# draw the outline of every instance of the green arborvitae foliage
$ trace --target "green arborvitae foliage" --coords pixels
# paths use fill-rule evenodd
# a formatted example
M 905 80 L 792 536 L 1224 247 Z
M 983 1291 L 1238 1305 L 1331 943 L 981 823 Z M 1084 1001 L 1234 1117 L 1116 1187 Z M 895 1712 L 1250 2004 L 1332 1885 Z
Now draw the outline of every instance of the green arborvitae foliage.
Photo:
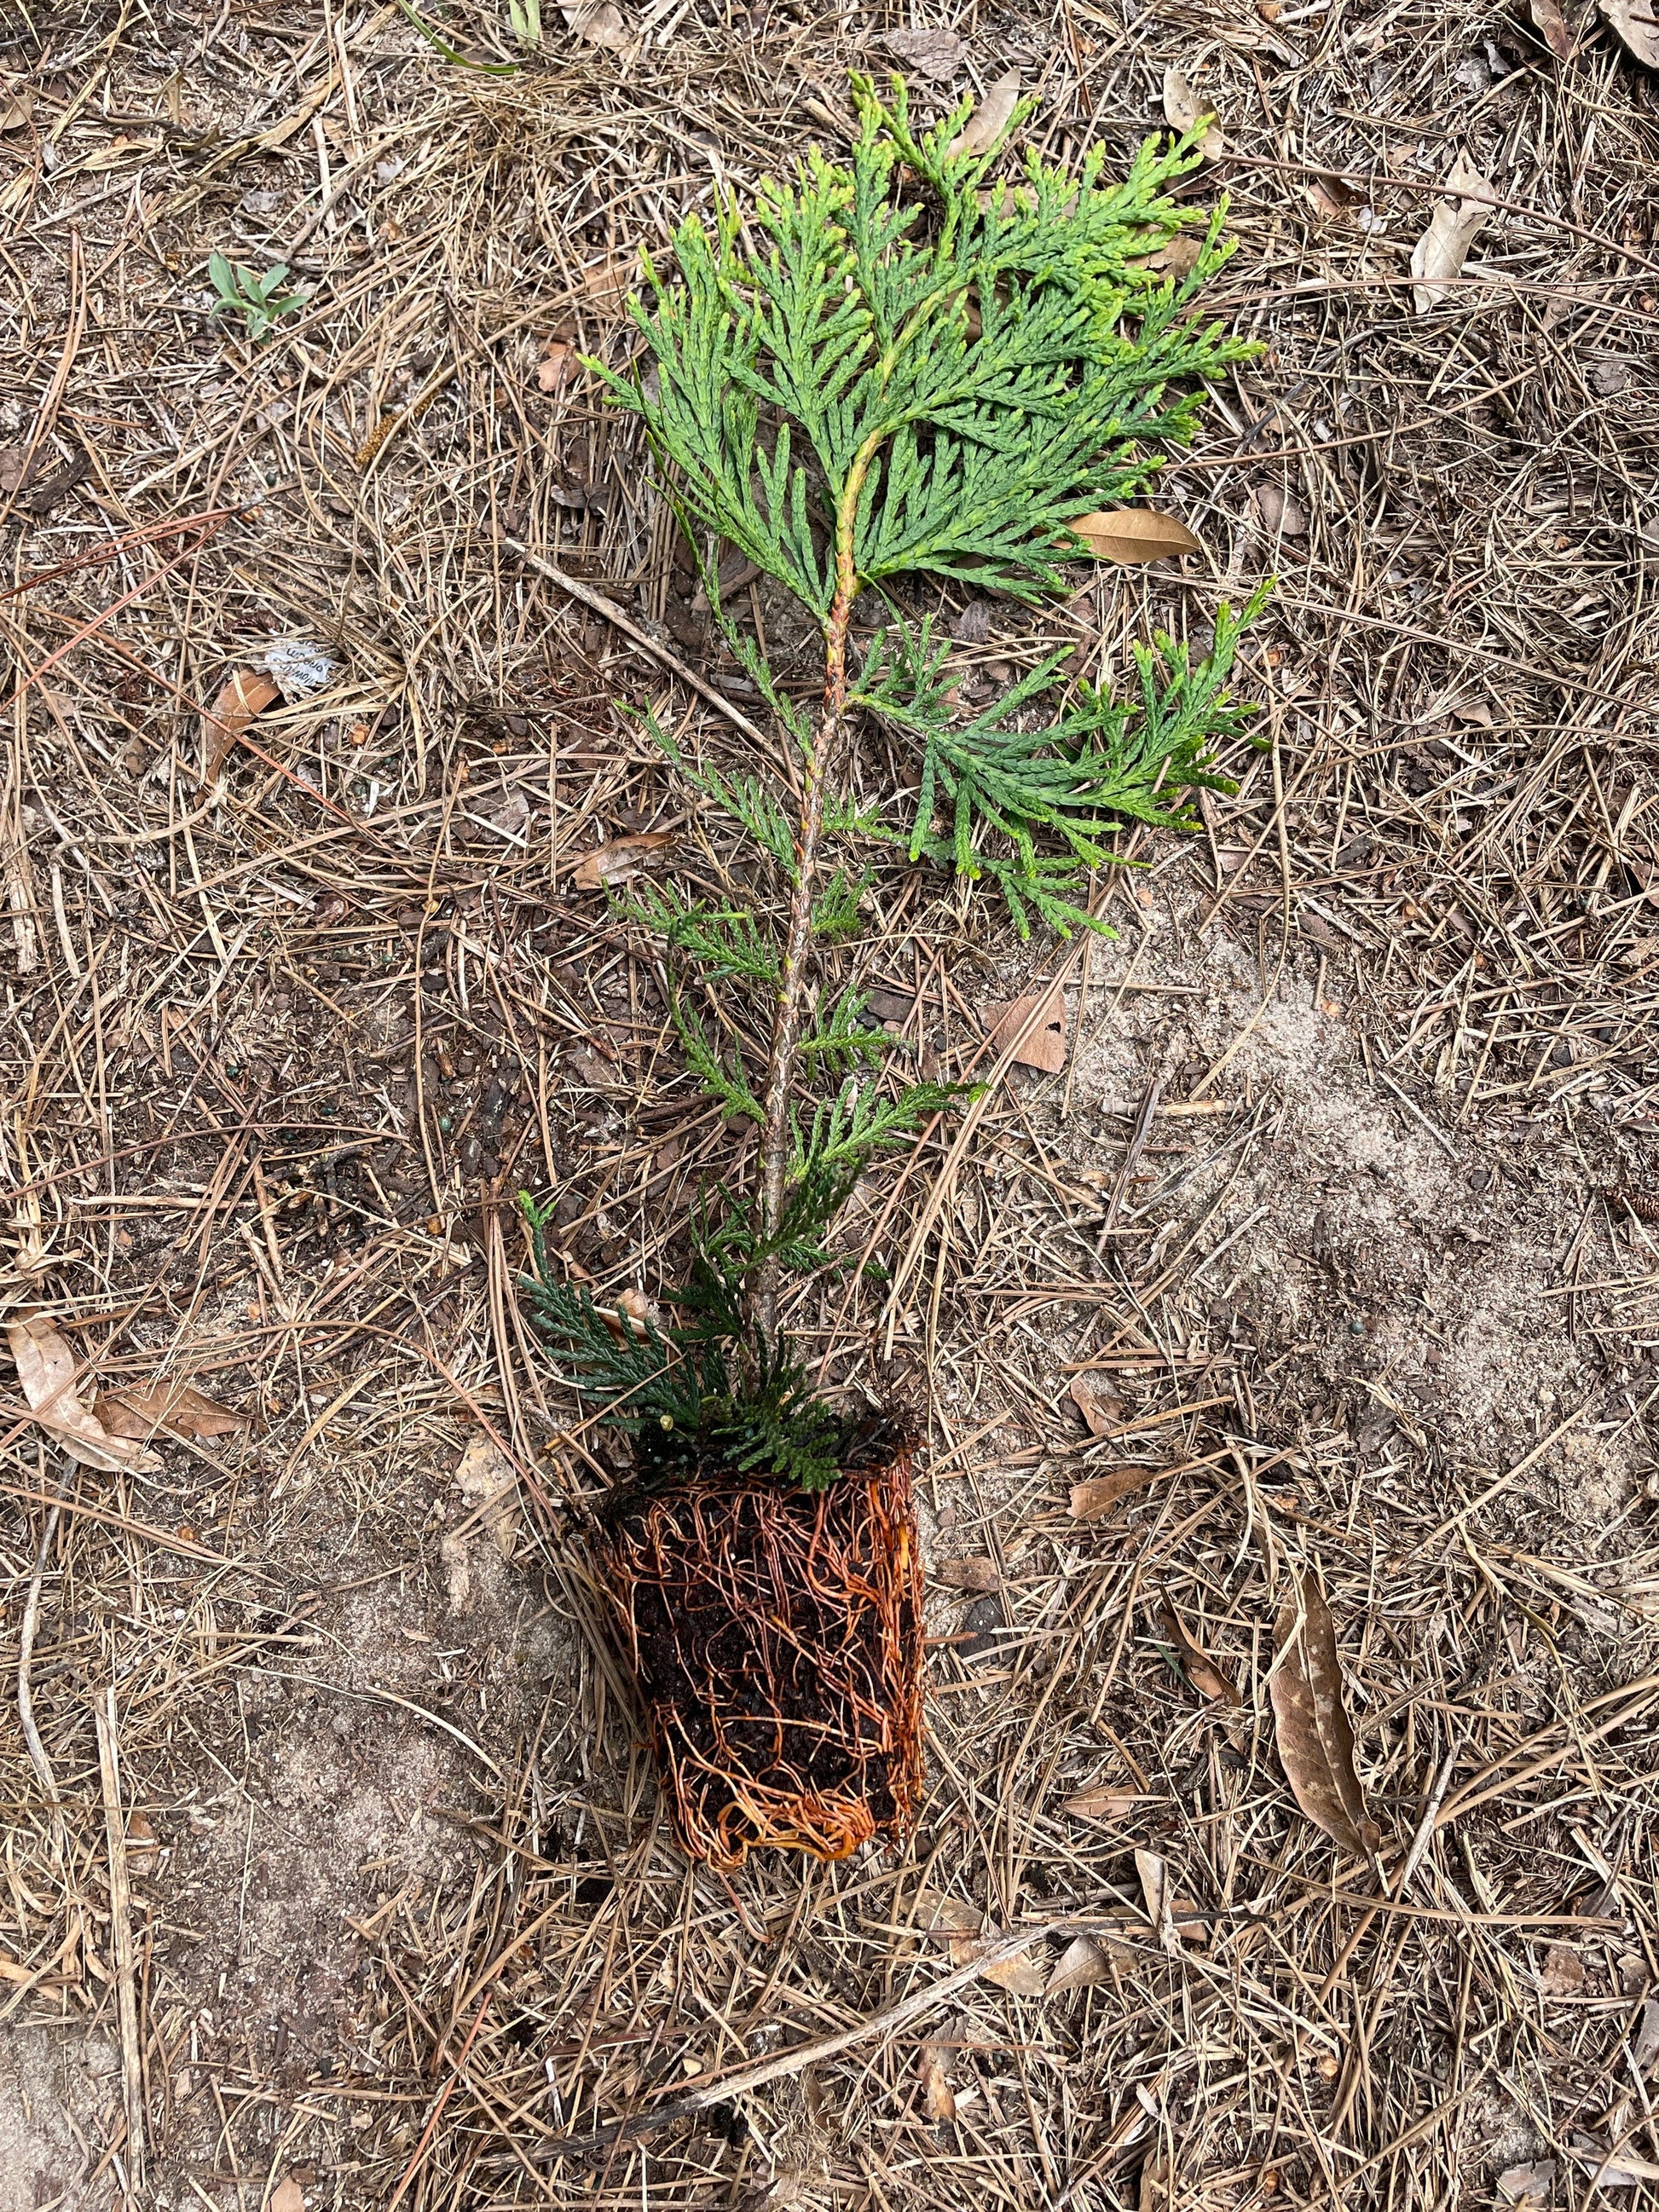
M 1243 735 L 1247 714 L 1225 696 L 1246 610 L 1221 607 L 1204 658 L 1162 635 L 1138 648 L 1126 696 L 1063 678 L 1064 654 L 1048 655 L 981 713 L 960 709 L 933 617 L 906 611 L 920 594 L 963 586 L 1033 605 L 1073 589 L 1090 548 L 1071 525 L 1146 493 L 1166 451 L 1190 438 L 1207 380 L 1254 349 L 1195 313 L 1194 301 L 1227 254 L 1218 209 L 1184 278 L 1161 277 L 1149 264 L 1196 217 L 1170 191 L 1200 161 L 1194 139 L 1146 143 L 1118 179 L 1096 149 L 1071 173 L 1030 155 L 1017 177 L 1000 174 L 1029 102 L 982 152 L 955 151 L 972 103 L 919 132 L 897 78 L 887 101 L 854 76 L 860 134 L 844 161 L 812 149 L 789 180 L 763 183 L 749 204 L 689 216 L 632 309 L 642 350 L 626 375 L 592 362 L 616 404 L 640 416 L 726 639 L 797 760 L 787 783 L 764 761 L 741 775 L 697 766 L 647 716 L 669 765 L 747 842 L 746 864 L 709 899 L 676 884 L 646 889 L 624 910 L 659 944 L 668 1000 L 687 1064 L 728 1115 L 763 1125 L 758 1197 L 721 1191 L 698 1223 L 680 1325 L 622 1340 L 591 1303 L 540 1269 L 534 1310 L 574 1382 L 617 1408 L 653 1449 L 707 1455 L 714 1437 L 734 1462 L 812 1484 L 835 1425 L 806 1392 L 773 1322 L 778 1278 L 824 1267 L 829 1226 L 871 1158 L 954 1104 L 958 1085 L 901 1079 L 906 1053 L 867 1012 L 855 946 L 880 866 L 921 863 L 997 885 L 1018 927 L 1098 926 L 1081 895 L 1087 872 L 1114 863 L 1118 824 L 1188 829 L 1194 791 L 1233 787 L 1214 766 L 1217 743 Z M 824 708 L 809 713 L 719 601 L 720 551 L 732 547 L 811 613 L 824 639 Z M 846 763 L 866 720 L 915 766 L 907 800 L 855 805 Z M 884 600 L 887 617 L 854 666 L 850 608 L 866 589 Z

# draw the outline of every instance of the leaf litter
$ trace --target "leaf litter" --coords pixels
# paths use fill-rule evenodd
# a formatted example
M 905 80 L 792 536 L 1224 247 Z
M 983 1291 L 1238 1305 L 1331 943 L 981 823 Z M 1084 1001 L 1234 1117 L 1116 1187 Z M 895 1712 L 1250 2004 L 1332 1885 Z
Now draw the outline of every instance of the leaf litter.
M 1380 1831 L 1369 1816 L 1355 1762 L 1355 1740 L 1344 1701 L 1344 1688 L 1334 1623 L 1322 1592 L 1312 1574 L 1294 1575 L 1284 1597 L 1275 1632 L 1275 1654 L 1270 1685 L 1277 1747 L 1293 1795 L 1303 1813 L 1343 1848 L 1359 1856 L 1373 1855 L 1381 1843 Z
M 75 1387 L 77 1363 L 70 1346 L 52 1321 L 42 1315 L 24 1313 L 7 1323 L 7 1338 L 26 1401 L 40 1426 L 53 1437 L 70 1458 L 88 1468 L 107 1473 L 159 1472 L 164 1463 L 131 1436 L 111 1432 L 82 1401 Z
M 1489 199 L 1471 196 L 1489 194 L 1491 187 L 1461 153 L 1446 179 L 1445 197 L 1437 201 L 1429 227 L 1413 249 L 1410 260 L 1414 310 L 1418 315 L 1425 315 L 1456 295 L 1455 279 L 1462 274 L 1468 252 L 1492 211 Z

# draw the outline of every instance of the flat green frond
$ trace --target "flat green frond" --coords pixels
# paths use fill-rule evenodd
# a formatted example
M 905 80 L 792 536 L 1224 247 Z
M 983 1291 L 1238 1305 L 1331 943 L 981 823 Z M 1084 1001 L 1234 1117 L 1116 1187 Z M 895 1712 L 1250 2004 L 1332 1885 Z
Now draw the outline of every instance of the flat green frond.
M 709 1038 L 701 1016 L 682 991 L 675 993 L 670 1007 L 687 1060 L 702 1081 L 707 1094 L 720 1102 L 727 1114 L 744 1115 L 757 1123 L 763 1120 L 763 1110 L 749 1085 L 739 1055 L 734 1054 L 730 1064 L 718 1046 Z
M 804 1059 L 836 1073 L 850 1073 L 856 1066 L 878 1066 L 893 1047 L 894 1040 L 882 1030 L 867 1025 L 867 1002 L 860 992 L 848 992 L 836 1002 L 827 1020 L 802 1036 L 799 1048 Z
M 776 980 L 779 957 L 775 942 L 750 912 L 736 908 L 714 908 L 687 898 L 676 886 L 647 885 L 624 909 L 630 918 L 665 939 L 670 947 L 697 965 L 707 978 L 716 981 L 737 975 L 769 984 Z

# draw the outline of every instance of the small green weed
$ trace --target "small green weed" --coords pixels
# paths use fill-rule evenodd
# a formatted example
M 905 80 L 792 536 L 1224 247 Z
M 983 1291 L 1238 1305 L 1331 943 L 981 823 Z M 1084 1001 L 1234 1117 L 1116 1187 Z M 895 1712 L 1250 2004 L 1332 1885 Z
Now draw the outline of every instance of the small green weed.
M 235 313 L 243 316 L 247 336 L 257 343 L 270 336 L 282 315 L 307 304 L 305 296 L 279 289 L 288 273 L 287 264 L 276 264 L 261 277 L 249 269 L 233 265 L 219 252 L 209 256 L 208 274 L 217 296 L 213 313 Z

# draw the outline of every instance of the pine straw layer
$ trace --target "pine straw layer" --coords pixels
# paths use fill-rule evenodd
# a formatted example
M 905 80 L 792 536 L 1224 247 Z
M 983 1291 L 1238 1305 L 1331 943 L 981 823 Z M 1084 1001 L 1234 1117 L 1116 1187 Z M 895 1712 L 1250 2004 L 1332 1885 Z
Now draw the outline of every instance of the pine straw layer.
M 928 1796 L 908 1850 L 835 1867 L 757 1853 L 728 1884 L 672 1846 L 584 1534 L 606 1487 L 519 1325 L 511 1193 L 558 1194 L 570 1261 L 604 1289 L 658 1291 L 692 1195 L 733 1167 L 732 1138 L 676 1067 L 648 946 L 572 882 L 580 854 L 617 834 L 678 828 L 688 874 L 730 886 L 719 836 L 685 806 L 613 698 L 650 695 L 692 752 L 737 763 L 742 742 L 696 696 L 500 548 L 503 534 L 626 604 L 751 714 L 626 433 L 568 365 L 626 343 L 617 311 L 635 247 L 660 242 L 684 209 L 835 132 L 843 61 L 879 59 L 880 10 L 862 18 L 653 3 L 638 56 L 584 55 L 553 24 L 550 58 L 510 80 L 441 66 L 398 10 L 55 7 L 15 64 L 36 109 L 0 143 L 8 241 L 0 437 L 45 456 L 6 526 L 13 591 L 3 787 L 10 1291 L 63 1316 L 90 1389 L 163 1373 L 226 1398 L 255 1418 L 245 1437 L 166 1442 L 155 1478 L 74 1478 L 42 1554 L 62 1470 L 14 1419 L 0 1525 L 5 1678 L 26 1682 L 61 1803 L 47 1797 L 15 1717 L 0 1717 L 7 2108 L 32 2075 L 43 2197 L 94 2172 L 100 2203 L 125 2144 L 125 2087 L 166 2201 L 246 2208 L 296 2174 L 313 2207 L 1422 2205 L 1485 2201 L 1504 2166 L 1554 2160 L 1557 2203 L 1617 2154 L 1658 2165 L 1641 2038 L 1659 1984 L 1655 1400 L 1654 85 L 1588 27 L 1559 66 L 1507 9 L 1334 6 L 964 18 L 975 83 L 1018 66 L 1052 148 L 1102 136 L 1120 152 L 1158 120 L 1164 70 L 1179 66 L 1220 112 L 1239 249 L 1217 307 L 1272 350 L 1217 396 L 1161 501 L 1210 549 L 1189 574 L 1099 580 L 1047 625 L 994 612 L 959 652 L 963 699 L 1061 638 L 1097 673 L 1121 671 L 1125 640 L 1157 621 L 1200 640 L 1213 599 L 1279 578 L 1246 682 L 1267 708 L 1269 756 L 1192 848 L 1138 848 L 1154 872 L 1119 888 L 1117 945 L 1016 948 L 985 908 L 902 875 L 848 957 L 916 1048 L 947 1073 L 990 1070 L 977 1013 L 1063 970 L 1074 1048 L 1066 1072 L 1031 1084 L 1004 1071 L 959 1133 L 872 1178 L 848 1225 L 850 1272 L 794 1317 L 829 1376 L 927 1408 L 932 1656 Z M 1362 1771 L 1379 1822 L 1407 1850 L 1385 1889 L 1296 1813 L 1271 1745 L 1265 1685 L 1270 1626 L 1292 1565 L 1322 1577 L 1350 1677 Z M 743 2100 L 719 2130 L 682 2124 L 573 2161 L 547 2144 L 849 2029 L 954 1971 L 971 1922 L 1031 1932 L 1023 1982 L 974 1981 L 896 2037 L 875 2038 Z M 199 710 L 274 635 L 325 642 L 331 687 L 271 709 L 222 784 L 205 775 Z M 1432 317 L 1412 313 L 1407 256 L 1462 147 L 1504 201 Z M 314 298 L 257 353 L 207 317 L 201 271 L 215 246 L 258 267 L 285 258 Z M 128 1888 L 112 1872 L 93 1705 L 115 1691 Z M 1165 1598 L 1239 1684 L 1231 1721 L 1194 1690 L 1162 1623 Z M 1068 1486 L 1138 1466 L 1146 1486 L 1084 1523 Z M 502 1454 L 482 1492 L 452 1477 L 483 1423 Z M 757 589 L 751 611 L 810 681 L 805 641 Z M 1091 1443 L 1065 1394 L 1084 1365 L 1107 1393 Z M 1112 1927 L 1045 1996 L 1080 1912 Z M 123 2039 L 115 1986 L 130 1929 L 137 2039 Z M 873 788 L 913 774 L 869 743 Z

